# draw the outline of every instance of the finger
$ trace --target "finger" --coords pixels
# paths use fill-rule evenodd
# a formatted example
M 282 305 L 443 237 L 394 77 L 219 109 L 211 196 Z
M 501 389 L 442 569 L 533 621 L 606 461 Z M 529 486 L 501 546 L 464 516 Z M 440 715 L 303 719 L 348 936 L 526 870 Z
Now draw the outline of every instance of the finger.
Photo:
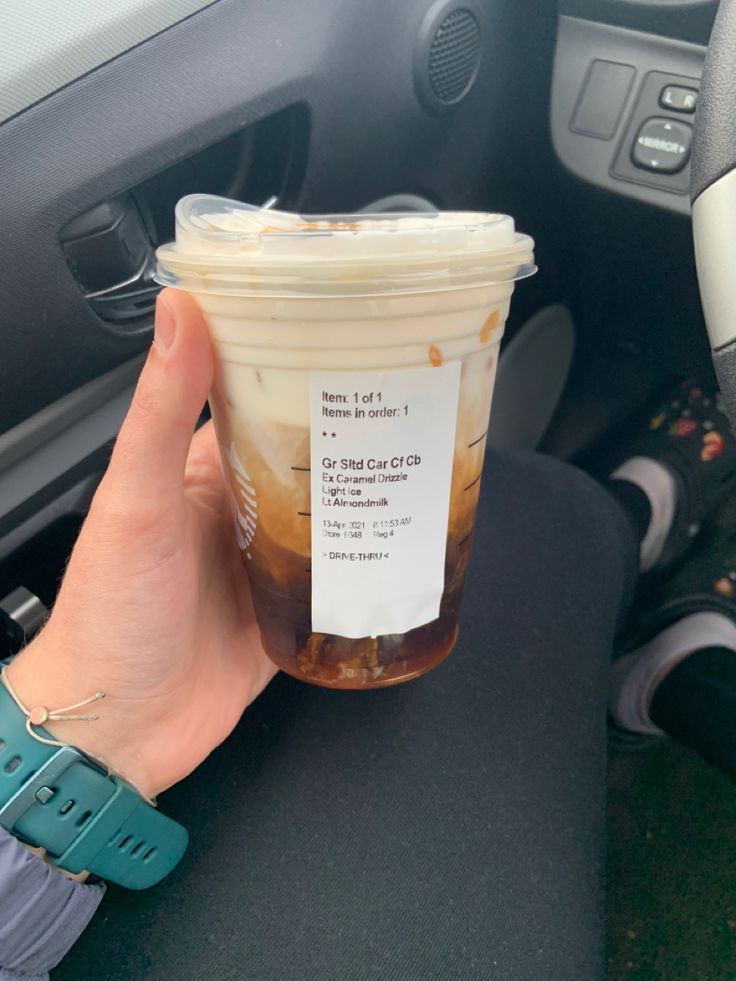
M 195 463 L 220 464 L 220 451 L 215 432 L 213 421 L 209 420 L 194 434 L 189 455 L 189 463 Z
M 209 421 L 196 432 L 193 438 L 186 466 L 185 486 L 188 491 L 193 493 L 201 500 L 209 503 L 223 516 L 230 518 L 230 505 L 227 500 L 227 479 L 223 472 L 220 451 L 212 421 Z
M 108 472 L 107 483 L 127 498 L 131 504 L 145 502 L 157 509 L 169 508 L 182 495 L 186 462 L 195 427 L 211 385 L 214 367 L 213 355 L 205 321 L 195 301 L 188 294 L 166 289 L 159 296 L 156 309 L 154 341 L 143 369 L 129 410 L 118 436 Z

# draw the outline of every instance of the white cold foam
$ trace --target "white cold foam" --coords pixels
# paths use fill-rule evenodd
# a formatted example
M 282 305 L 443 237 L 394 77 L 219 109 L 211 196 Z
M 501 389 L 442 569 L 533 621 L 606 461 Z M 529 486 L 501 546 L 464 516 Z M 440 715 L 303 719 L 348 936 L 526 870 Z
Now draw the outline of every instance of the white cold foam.
M 233 417 L 242 427 L 263 429 L 263 444 L 271 423 L 309 431 L 309 374 L 313 371 L 396 371 L 464 360 L 482 349 L 495 358 L 503 332 L 518 262 L 532 269 L 532 241 L 516 234 L 511 216 L 466 212 L 372 216 L 361 215 L 310 217 L 256 208 L 216 197 L 192 195 L 177 204 L 176 243 L 159 251 L 183 288 L 192 290 L 205 315 L 220 358 L 222 387 Z M 486 317 L 496 317 L 490 329 L 483 331 Z M 387 291 L 372 295 L 371 286 Z M 307 293 L 293 295 L 305 284 Z M 469 280 L 456 281 L 470 270 Z M 284 470 L 276 460 L 274 470 Z
M 428 366 L 434 353 L 444 361 L 467 359 L 467 355 L 485 348 L 490 356 L 495 356 L 502 337 L 510 293 L 508 286 L 485 289 L 479 299 L 484 306 L 468 310 L 449 309 L 429 315 L 426 302 L 417 301 L 417 314 L 376 321 L 350 319 L 352 299 L 336 300 L 331 306 L 329 321 L 287 320 L 276 322 L 267 317 L 247 318 L 249 303 L 245 298 L 215 298 L 205 294 L 197 295 L 217 344 L 223 384 L 235 418 L 245 421 L 260 419 L 306 430 L 309 425 L 309 373 L 313 370 L 362 370 L 389 371 Z M 485 319 L 492 310 L 498 310 L 498 326 L 482 341 L 480 335 Z M 303 301 L 291 300 L 288 305 L 298 311 Z

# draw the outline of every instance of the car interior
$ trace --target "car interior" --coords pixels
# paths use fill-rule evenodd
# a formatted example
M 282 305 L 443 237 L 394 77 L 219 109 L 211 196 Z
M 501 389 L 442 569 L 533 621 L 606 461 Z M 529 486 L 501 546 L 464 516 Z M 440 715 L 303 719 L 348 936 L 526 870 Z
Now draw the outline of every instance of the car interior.
M 534 239 L 538 273 L 516 289 L 502 349 L 488 443 L 493 448 L 535 450 L 603 475 L 631 419 L 645 417 L 676 383 L 693 378 L 711 385 L 715 379 L 696 275 L 690 200 L 693 129 L 707 47 L 718 8 L 717 0 L 332 0 L 65 0 L 5 0 L 0 35 L 0 191 L 4 228 L 0 243 L 0 603 L 5 657 L 38 630 L 52 604 L 70 552 L 105 467 L 153 333 L 155 249 L 173 238 L 174 204 L 187 193 L 214 194 L 304 214 L 462 210 L 507 213 Z M 736 910 L 731 869 L 736 803 L 731 781 L 691 750 L 671 740 L 637 741 L 611 737 L 608 775 L 607 972 L 614 979 L 721 979 L 736 977 Z M 143 930 L 146 896 L 111 890 L 103 916 L 119 950 L 126 945 L 126 929 Z M 736 514 L 727 502 L 698 537 L 695 554 L 715 547 L 736 529 Z M 52 976 L 57 980 L 82 978 L 99 917 Z M 659 584 L 636 597 L 635 618 L 657 604 Z M 96 973 L 94 977 L 154 977 L 140 958 L 133 973 Z M 693 552 L 674 574 L 686 576 Z

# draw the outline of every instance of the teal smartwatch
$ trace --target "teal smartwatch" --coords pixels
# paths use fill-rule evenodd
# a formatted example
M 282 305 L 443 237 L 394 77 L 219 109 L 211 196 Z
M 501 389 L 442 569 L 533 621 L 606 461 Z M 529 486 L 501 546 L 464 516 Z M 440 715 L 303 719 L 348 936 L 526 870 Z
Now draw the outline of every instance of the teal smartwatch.
M 182 826 L 161 814 L 143 799 L 137 790 L 119 777 L 109 774 L 101 764 L 71 746 L 47 745 L 33 738 L 26 729 L 26 717 L 0 681 L 0 826 L 27 844 L 44 848 L 53 865 L 72 873 L 88 871 L 102 878 L 131 889 L 144 889 L 157 883 L 175 867 L 186 849 L 189 836 Z M 35 731 L 44 738 L 53 738 L 42 727 L 34 726 Z

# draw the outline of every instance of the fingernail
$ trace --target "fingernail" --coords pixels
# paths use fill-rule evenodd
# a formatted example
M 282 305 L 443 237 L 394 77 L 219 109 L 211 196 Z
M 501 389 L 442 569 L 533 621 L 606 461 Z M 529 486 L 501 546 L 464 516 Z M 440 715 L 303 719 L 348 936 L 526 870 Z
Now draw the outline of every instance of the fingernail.
M 154 328 L 154 344 L 158 350 L 164 353 L 170 348 L 174 338 L 176 325 L 174 314 L 168 305 L 165 296 L 161 295 L 157 298 Z

